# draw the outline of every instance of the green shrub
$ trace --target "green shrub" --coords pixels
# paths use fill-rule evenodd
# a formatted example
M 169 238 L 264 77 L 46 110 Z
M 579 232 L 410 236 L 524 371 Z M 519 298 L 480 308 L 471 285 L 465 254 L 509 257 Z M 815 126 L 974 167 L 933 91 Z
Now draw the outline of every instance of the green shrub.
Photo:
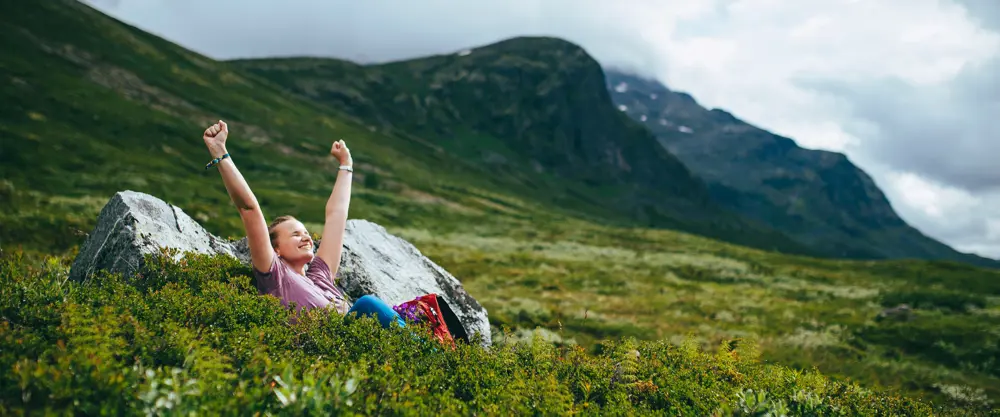
M 888 348 L 894 352 L 922 357 L 934 362 L 965 371 L 974 371 L 1000 377 L 1000 332 L 996 332 L 1000 325 L 1000 319 L 984 316 L 974 318 L 959 316 L 928 313 L 915 315 L 912 319 L 903 321 L 887 320 L 859 328 L 856 332 L 863 340 Z
M 831 380 L 821 375 L 761 363 L 753 342 L 725 343 L 716 353 L 700 351 L 693 342 L 679 346 L 661 342 L 638 342 L 631 338 L 604 343 L 600 353 L 590 354 L 580 347 L 558 348 L 537 338 L 529 343 L 496 344 L 489 349 L 463 344 L 452 350 L 403 329 L 383 329 L 372 319 L 346 319 L 328 311 L 310 311 L 290 324 L 291 315 L 276 299 L 255 293 L 246 267 L 229 258 L 192 255 L 177 263 L 164 256 L 150 257 L 141 277 L 130 283 L 119 275 L 102 274 L 84 283 L 66 281 L 70 259 L 50 258 L 39 266 L 28 262 L 18 252 L 0 256 L 0 415 L 51 413 L 135 415 L 166 414 L 314 415 L 319 414 L 586 415 L 761 415 L 765 412 L 862 415 L 928 415 L 937 411 L 925 402 L 862 389 L 855 385 Z M 973 409 L 954 413 L 968 416 Z
M 966 312 L 973 308 L 982 308 L 986 306 L 987 302 L 984 296 L 967 292 L 963 292 L 940 289 L 921 289 L 917 290 L 897 290 L 885 293 L 881 298 L 881 304 L 886 307 L 894 307 L 902 304 L 906 304 L 913 308 L 922 309 L 937 309 L 955 312 Z

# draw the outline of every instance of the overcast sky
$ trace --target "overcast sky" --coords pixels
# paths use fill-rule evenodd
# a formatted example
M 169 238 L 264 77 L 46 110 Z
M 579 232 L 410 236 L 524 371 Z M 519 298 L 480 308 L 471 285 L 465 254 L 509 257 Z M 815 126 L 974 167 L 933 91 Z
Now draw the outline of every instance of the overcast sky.
M 673 89 L 688 92 L 706 107 L 720 107 L 755 125 L 795 139 L 802 147 L 842 151 L 877 181 L 901 216 L 921 231 L 961 250 L 1000 259 L 1000 163 L 1000 51 L 1000 0 L 457 0 L 393 1 L 299 0 L 88 0 L 106 13 L 216 59 L 300 55 L 337 57 L 362 62 L 377 62 L 455 51 L 520 35 L 553 35 L 578 43 L 605 65 L 625 67 L 657 78 Z

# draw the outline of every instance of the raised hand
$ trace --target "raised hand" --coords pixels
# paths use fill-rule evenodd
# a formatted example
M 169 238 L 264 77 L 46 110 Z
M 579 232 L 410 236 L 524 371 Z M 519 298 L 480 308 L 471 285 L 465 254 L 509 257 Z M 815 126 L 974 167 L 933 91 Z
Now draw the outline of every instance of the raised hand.
M 226 140 L 228 136 L 228 126 L 224 121 L 220 120 L 219 122 L 208 127 L 203 134 L 203 139 L 212 156 L 217 158 L 226 153 Z
M 338 140 L 333 143 L 330 153 L 333 156 L 337 158 L 341 165 L 345 165 L 352 166 L 353 162 L 350 151 L 343 140 Z
M 343 140 L 336 140 L 331 147 L 330 154 L 338 160 L 341 166 L 337 171 L 336 181 L 325 208 L 325 220 L 322 237 L 322 244 L 318 247 L 316 255 L 324 261 L 330 268 L 332 278 L 336 277 L 342 260 L 344 238 L 350 202 L 351 189 L 353 178 L 349 173 L 353 171 L 353 160 L 349 149 Z M 337 305 L 338 309 L 346 308 L 346 306 Z

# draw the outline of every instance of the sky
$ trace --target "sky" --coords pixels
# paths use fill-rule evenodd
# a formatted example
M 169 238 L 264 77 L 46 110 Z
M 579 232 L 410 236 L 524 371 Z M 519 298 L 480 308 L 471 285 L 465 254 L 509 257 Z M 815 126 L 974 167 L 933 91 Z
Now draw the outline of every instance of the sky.
M 725 109 L 751 124 L 794 139 L 802 147 L 843 152 L 876 181 L 902 218 L 926 234 L 962 251 L 1000 259 L 1000 163 L 1000 150 L 1000 0 L 438 0 L 412 1 L 282 0 L 84 0 L 105 13 L 215 59 L 284 56 L 336 57 L 363 63 L 382 62 L 458 51 L 516 36 L 556 36 L 578 44 L 607 67 L 621 68 L 660 80 L 671 89 L 689 93 L 705 107 Z

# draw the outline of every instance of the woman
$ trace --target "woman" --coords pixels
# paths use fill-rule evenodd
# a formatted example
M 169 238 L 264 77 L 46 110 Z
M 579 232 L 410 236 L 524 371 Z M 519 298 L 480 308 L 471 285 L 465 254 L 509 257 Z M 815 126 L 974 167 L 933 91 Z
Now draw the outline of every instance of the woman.
M 340 163 L 336 181 L 326 205 L 322 244 L 314 254 L 312 237 L 301 222 L 290 216 L 279 216 L 268 225 L 255 197 L 226 150 L 226 141 L 229 132 L 227 124 L 221 120 L 204 130 L 203 139 L 214 160 L 205 167 L 217 166 L 230 197 L 237 207 L 247 234 L 256 286 L 261 293 L 275 296 L 287 307 L 293 302 L 301 309 L 324 308 L 329 306 L 342 314 L 357 313 L 376 317 L 384 328 L 395 322 L 404 327 L 406 323 L 392 308 L 375 296 L 367 295 L 360 298 L 348 310 L 346 297 L 334 284 L 334 278 L 339 268 L 350 199 L 353 163 L 350 152 L 343 140 L 333 142 L 331 153 Z

